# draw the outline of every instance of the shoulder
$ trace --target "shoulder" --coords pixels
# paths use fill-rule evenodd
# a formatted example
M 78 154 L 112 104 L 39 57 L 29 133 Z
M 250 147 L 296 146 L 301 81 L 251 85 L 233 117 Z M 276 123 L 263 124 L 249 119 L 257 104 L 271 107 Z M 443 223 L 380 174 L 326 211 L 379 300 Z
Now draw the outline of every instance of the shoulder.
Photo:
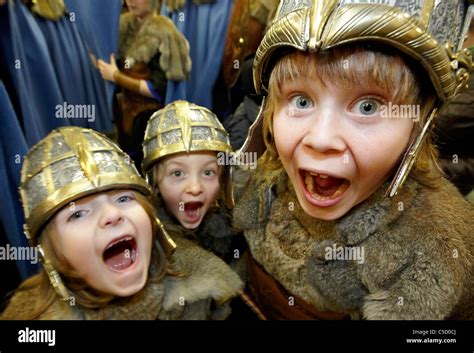
M 367 247 L 365 268 L 371 268 L 370 273 L 380 279 L 387 278 L 387 273 L 401 271 L 407 274 L 411 274 L 420 283 L 425 280 L 428 284 L 434 277 L 440 287 L 444 288 L 445 292 L 459 290 L 469 279 L 474 257 L 474 214 L 472 205 L 463 199 L 455 187 L 443 178 L 438 189 L 431 189 L 412 181 L 408 182 L 400 194 L 392 199 L 385 214 L 381 217 L 380 226 L 362 244 Z M 372 216 L 376 218 L 378 213 L 373 212 Z
M 173 21 L 169 18 L 165 16 L 161 15 L 157 15 L 153 16 L 150 16 L 143 24 L 140 29 L 140 32 L 151 34 L 158 33 L 166 31 L 171 33 L 175 33 L 179 32 L 179 31 Z
M 168 310 L 175 306 L 180 305 L 180 301 L 185 301 L 187 305 L 197 303 L 201 301 L 212 300 L 219 304 L 223 304 L 241 293 L 243 284 L 238 275 L 218 257 L 197 245 L 193 242 L 182 237 L 175 237 L 175 241 L 177 245 L 176 251 L 173 255 L 173 259 L 177 264 L 180 270 L 184 272 L 182 276 L 168 276 L 165 280 L 165 293 L 163 303 L 163 309 Z
M 35 300 L 32 300 L 32 298 L 38 298 L 39 290 L 38 286 L 34 285 L 35 278 L 36 278 L 40 275 L 36 275 L 24 281 L 21 285 L 15 292 L 11 298 L 6 308 L 3 312 L 1 316 L 2 320 L 8 320 L 17 319 L 29 316 L 33 312 L 35 305 Z
M 136 18 L 132 13 L 128 12 L 123 14 L 120 17 L 120 30 L 121 32 L 129 28 L 135 24 L 136 22 Z
M 0 317 L 3 320 L 13 320 L 30 318 L 39 303 L 37 299 L 42 298 L 40 291 L 39 280 L 41 275 L 37 274 L 25 280 L 15 292 L 6 308 Z M 44 320 L 77 319 L 76 315 L 75 315 L 67 304 L 62 302 L 58 299 L 55 300 L 39 317 L 39 319 Z
M 407 213 L 408 218 L 412 223 L 416 223 L 420 226 L 425 227 L 426 234 L 431 233 L 441 236 L 443 239 L 447 236 L 465 238 L 471 238 L 474 233 L 474 206 L 465 200 L 453 184 L 443 178 L 440 183 L 440 187 L 436 189 L 431 189 L 421 186 L 412 206 Z
M 234 225 L 238 230 L 257 229 L 262 227 L 268 220 L 273 202 L 278 196 L 287 186 L 287 175 L 282 168 L 274 171 L 269 171 L 261 170 L 258 166 L 254 170 L 238 167 L 234 169 L 233 176 L 234 198 L 236 202 L 233 212 Z
M 394 235 L 390 239 L 395 240 L 397 235 L 405 242 L 412 238 L 418 242 L 422 238 L 424 244 L 439 242 L 449 242 L 449 238 L 456 239 L 468 237 L 473 233 L 473 206 L 467 202 L 450 182 L 443 178 L 439 183 L 439 187 L 435 189 L 424 186 L 409 178 L 399 193 L 392 198 L 388 198 L 384 195 L 387 184 L 383 185 L 375 194 L 352 210 L 338 222 L 338 228 L 348 239 L 350 244 L 356 244 L 377 233 L 383 234 L 388 233 Z

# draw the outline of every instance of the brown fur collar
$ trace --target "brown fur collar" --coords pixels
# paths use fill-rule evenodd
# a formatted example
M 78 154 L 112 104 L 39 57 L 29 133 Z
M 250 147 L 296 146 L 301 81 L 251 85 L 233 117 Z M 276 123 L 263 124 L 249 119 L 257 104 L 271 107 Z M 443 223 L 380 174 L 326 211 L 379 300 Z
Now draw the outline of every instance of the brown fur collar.
M 153 57 L 159 52 L 160 43 L 159 36 L 156 34 L 163 31 L 158 20 L 158 15 L 150 16 L 143 24 L 138 22 L 135 16 L 131 13 L 126 13 L 121 15 L 120 19 L 119 38 L 119 57 L 132 61 L 131 66 L 137 62 L 141 62 L 148 64 Z
M 336 221 L 325 221 L 312 218 L 302 210 L 285 172 L 275 173 L 276 177 L 262 179 L 255 175 L 251 177 L 234 210 L 234 227 L 244 230 L 253 257 L 280 283 L 291 293 L 314 305 L 317 309 L 349 313 L 353 318 L 382 319 L 440 319 L 450 317 L 474 317 L 473 305 L 474 271 L 474 213 L 472 205 L 466 202 L 449 182 L 443 181 L 440 190 L 430 190 L 409 179 L 397 196 L 391 199 L 384 197 L 385 184 L 368 199 Z M 365 261 L 360 264 L 355 261 L 327 261 L 325 249 L 333 247 L 359 247 L 365 250 Z

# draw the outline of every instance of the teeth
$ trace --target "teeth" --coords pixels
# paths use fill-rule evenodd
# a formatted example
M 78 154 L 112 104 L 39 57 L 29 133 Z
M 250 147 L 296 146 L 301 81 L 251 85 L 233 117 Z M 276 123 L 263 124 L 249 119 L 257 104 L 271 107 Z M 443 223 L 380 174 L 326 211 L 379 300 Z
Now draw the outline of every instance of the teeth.
M 313 193 L 314 188 L 313 183 L 313 179 L 310 172 L 310 174 L 306 174 L 305 179 L 305 183 L 307 188 L 310 193 Z
M 312 172 L 307 172 L 307 176 L 309 173 L 309 175 L 314 176 L 318 176 L 323 179 L 329 178 L 328 177 L 328 175 L 320 174 Z
M 336 198 L 337 197 L 343 193 L 347 188 L 343 184 L 335 191 L 333 195 L 329 196 L 323 196 L 316 193 L 314 191 L 313 176 L 318 176 L 318 174 L 320 178 L 325 179 L 329 177 L 328 175 L 324 175 L 310 172 L 306 172 L 304 180 L 307 189 L 313 198 L 320 201 L 324 201 Z
M 131 237 L 127 237 L 123 238 L 117 241 L 110 244 L 105 250 L 106 250 L 123 241 L 128 241 L 134 239 Z
M 340 188 L 337 190 L 336 191 L 332 197 L 334 198 L 335 197 L 340 196 L 338 195 L 342 194 L 341 188 Z

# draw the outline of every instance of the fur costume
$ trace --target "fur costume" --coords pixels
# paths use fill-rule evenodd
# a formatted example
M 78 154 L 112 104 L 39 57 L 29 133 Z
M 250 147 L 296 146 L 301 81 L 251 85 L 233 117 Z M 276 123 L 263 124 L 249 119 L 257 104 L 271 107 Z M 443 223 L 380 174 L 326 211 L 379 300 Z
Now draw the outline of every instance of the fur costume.
M 159 61 L 161 69 L 165 72 L 167 80 L 184 80 L 191 69 L 191 61 L 189 55 L 189 45 L 185 38 L 177 29 L 174 24 L 169 18 L 159 15 L 151 15 L 142 25 L 132 13 L 124 13 L 120 18 L 119 41 L 119 57 L 128 59 L 131 67 L 138 62 L 149 64 L 154 57 L 159 54 Z
M 141 159 L 141 148 L 140 144 L 143 137 L 144 125 L 153 112 L 163 107 L 164 100 L 166 95 L 167 80 L 184 80 L 191 70 L 191 60 L 189 54 L 189 45 L 186 39 L 170 19 L 164 16 L 153 14 L 146 18 L 143 23 L 139 22 L 135 15 L 129 12 L 121 15 L 120 20 L 119 36 L 118 65 L 121 71 L 126 75 L 136 79 L 148 81 L 153 89 L 155 98 L 150 98 L 128 89 L 122 89 L 122 93 L 117 97 L 121 113 L 116 115 L 116 121 L 119 134 L 119 143 L 130 153 L 138 164 Z
M 226 207 L 222 205 L 210 208 L 204 218 L 202 222 L 198 228 L 194 230 L 189 230 L 182 227 L 176 219 L 167 212 L 161 199 L 157 208 L 159 217 L 162 222 L 175 225 L 186 238 L 194 240 L 205 249 L 214 253 L 229 263 L 233 260 L 233 253 L 235 249 L 241 250 L 241 244 L 238 244 L 238 240 L 242 238 L 241 234 L 234 229 L 231 224 L 231 217 Z
M 40 319 L 120 319 L 149 320 L 224 319 L 230 314 L 229 300 L 241 293 L 242 283 L 238 276 L 218 258 L 185 239 L 176 238 L 177 247 L 173 256 L 180 269 L 188 272 L 183 276 L 171 276 L 167 275 L 157 283 L 148 282 L 144 289 L 130 298 L 118 299 L 99 309 L 89 309 L 77 306 L 71 306 L 67 303 L 58 299 L 41 315 Z M 7 308 L 0 317 L 2 319 L 15 319 L 33 310 L 35 305 L 34 299 L 38 296 L 38 288 L 33 288 L 23 291 L 17 291 L 12 298 Z
M 330 221 L 319 220 L 307 215 L 300 206 L 286 172 L 280 170 L 267 174 L 267 179 L 258 176 L 264 174 L 259 169 L 250 175 L 246 187 L 237 193 L 241 195 L 234 210 L 234 227 L 244 230 L 252 256 L 286 291 L 304 300 L 318 310 L 349 314 L 352 319 L 396 319 L 417 320 L 454 318 L 459 319 L 474 319 L 474 211 L 472 205 L 464 200 L 452 184 L 443 179 L 440 190 L 431 190 L 410 179 L 399 193 L 392 200 L 383 196 L 388 184 L 382 185 L 374 194 L 338 220 Z M 327 258 L 327 251 L 334 246 L 346 248 L 358 247 L 364 249 L 365 255 L 362 262 Z

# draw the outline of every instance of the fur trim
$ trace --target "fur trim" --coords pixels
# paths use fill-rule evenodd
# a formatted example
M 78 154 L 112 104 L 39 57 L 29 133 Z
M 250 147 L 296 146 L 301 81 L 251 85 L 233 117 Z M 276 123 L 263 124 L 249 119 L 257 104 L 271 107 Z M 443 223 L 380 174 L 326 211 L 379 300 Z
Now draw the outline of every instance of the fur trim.
M 474 318 L 473 304 L 474 272 L 474 210 L 448 181 L 443 181 L 440 190 L 430 190 L 409 179 L 399 194 L 392 199 L 384 198 L 385 184 L 365 201 L 351 210 L 339 220 L 331 221 L 318 220 L 307 215 L 301 208 L 285 173 L 285 178 L 274 183 L 249 181 L 249 186 L 236 206 L 234 216 L 235 223 L 244 227 L 246 238 L 253 256 L 270 274 L 290 292 L 313 304 L 317 309 L 349 313 L 353 318 L 380 319 L 441 319 L 452 317 Z M 362 263 L 355 261 L 326 259 L 327 248 L 346 248 L 357 247 L 364 249 L 365 257 Z M 277 191 L 272 202 L 268 198 L 270 187 Z
M 25 289 L 17 289 L 6 308 L 0 316 L 0 319 L 5 320 L 13 320 L 29 316 L 33 313 L 36 305 L 36 301 L 35 298 L 40 298 L 40 291 L 38 286 L 33 286 L 32 283 L 37 283 L 37 280 L 42 274 L 36 274 L 23 282 L 21 286 Z M 58 299 L 41 315 L 40 319 L 47 320 L 56 320 L 61 319 L 68 320 L 81 319 L 81 314 L 74 310 L 65 302 Z
M 233 251 L 238 244 L 236 244 L 236 237 L 243 235 L 231 226 L 231 216 L 222 201 L 218 207 L 213 207 L 209 209 L 198 228 L 193 230 L 187 229 L 181 226 L 174 216 L 169 214 L 165 208 L 163 200 L 159 197 L 157 208 L 159 217 L 161 221 L 171 227 L 175 228 L 189 239 L 194 239 L 205 249 L 214 253 L 225 260 L 232 258 Z
M 119 57 L 126 58 L 134 62 L 141 62 L 148 64 L 155 55 L 159 53 L 159 49 L 160 43 L 159 38 L 156 34 L 159 29 L 157 25 L 156 16 L 153 16 L 141 25 L 132 13 L 126 13 L 121 15 L 120 19 L 119 38 Z
M 191 60 L 189 56 L 189 45 L 186 39 L 169 18 L 159 15 L 153 15 L 146 19 L 145 23 L 139 23 L 135 16 L 131 13 L 126 13 L 121 15 L 119 33 L 119 57 L 126 58 L 131 66 L 138 62 L 148 64 L 156 55 L 160 54 L 159 64 L 161 68 L 166 74 L 167 79 L 179 81 L 184 79 L 191 69 Z
M 175 259 L 179 267 L 187 271 L 191 271 L 187 277 L 167 277 L 166 282 L 166 292 L 163 304 L 164 309 L 168 310 L 172 307 L 180 304 L 183 300 L 187 302 L 194 302 L 205 299 L 210 297 L 219 304 L 221 304 L 240 294 L 243 284 L 238 275 L 229 268 L 221 259 L 196 245 L 191 241 L 183 238 L 175 237 L 174 239 L 178 246 Z

